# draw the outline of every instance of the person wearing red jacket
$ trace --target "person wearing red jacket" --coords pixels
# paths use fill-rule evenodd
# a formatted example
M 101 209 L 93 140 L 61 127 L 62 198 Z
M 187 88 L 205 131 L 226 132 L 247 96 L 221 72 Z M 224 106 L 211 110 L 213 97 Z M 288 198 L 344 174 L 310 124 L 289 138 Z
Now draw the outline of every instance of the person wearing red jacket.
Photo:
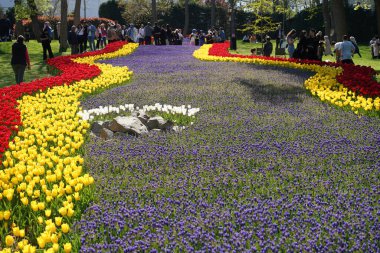
M 28 51 L 26 46 L 24 43 L 25 38 L 21 35 L 19 35 L 17 40 L 12 46 L 12 53 L 11 64 L 15 75 L 16 83 L 19 84 L 23 82 L 24 74 L 26 68 L 27 66 L 30 71 L 31 67 Z

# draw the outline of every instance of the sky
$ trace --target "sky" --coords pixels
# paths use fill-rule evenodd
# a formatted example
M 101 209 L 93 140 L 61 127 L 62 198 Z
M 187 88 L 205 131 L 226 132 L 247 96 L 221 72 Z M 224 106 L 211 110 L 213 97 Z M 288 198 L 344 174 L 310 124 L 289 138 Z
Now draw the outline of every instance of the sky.
M 98 17 L 98 11 L 100 4 L 107 1 L 108 0 L 82 0 L 81 9 L 81 17 L 84 17 L 84 3 L 82 2 L 86 1 L 86 17 Z M 13 7 L 14 5 L 14 0 L 0 0 L 0 7 L 6 8 Z M 72 12 L 74 9 L 75 4 L 75 0 L 68 0 L 68 12 Z

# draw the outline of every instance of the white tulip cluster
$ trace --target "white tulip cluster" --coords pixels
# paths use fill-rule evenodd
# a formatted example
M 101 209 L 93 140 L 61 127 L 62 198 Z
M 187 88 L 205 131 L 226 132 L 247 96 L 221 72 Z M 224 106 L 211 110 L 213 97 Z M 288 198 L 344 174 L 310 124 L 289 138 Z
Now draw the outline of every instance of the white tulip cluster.
M 78 114 L 83 120 L 90 120 L 94 119 L 94 116 L 104 115 L 110 113 L 114 112 L 118 114 L 122 111 L 128 111 L 132 113 L 138 111 L 142 111 L 146 112 L 153 111 L 158 111 L 167 113 L 172 114 L 180 114 L 191 117 L 194 117 L 195 114 L 200 111 L 200 108 L 192 108 L 191 105 L 174 106 L 170 105 L 165 105 L 167 104 L 161 105 L 159 102 L 154 105 L 145 105 L 141 108 L 133 104 L 129 104 L 121 105 L 116 107 L 111 105 L 107 106 L 101 106 L 97 108 L 87 110 L 79 111 Z

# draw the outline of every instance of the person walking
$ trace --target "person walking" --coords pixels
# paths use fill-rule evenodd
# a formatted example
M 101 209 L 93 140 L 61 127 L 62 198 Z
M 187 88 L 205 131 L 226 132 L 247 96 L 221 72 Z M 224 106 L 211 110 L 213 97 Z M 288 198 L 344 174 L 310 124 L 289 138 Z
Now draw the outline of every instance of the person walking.
M 11 65 L 13 69 L 15 76 L 16 84 L 20 84 L 22 81 L 23 83 L 24 73 L 27 66 L 30 71 L 31 67 L 28 51 L 26 46 L 24 43 L 25 38 L 22 35 L 18 36 L 17 40 L 12 46 L 12 50 Z
M 49 34 L 51 34 L 51 29 L 48 24 L 48 22 L 46 22 L 43 29 L 42 33 L 40 37 L 41 42 L 43 49 L 43 60 L 45 61 L 47 58 L 47 54 L 49 54 L 49 58 L 53 58 L 54 56 L 51 47 L 51 38 Z
M 77 33 L 75 25 L 74 24 L 71 28 L 70 32 L 68 34 L 68 42 L 71 48 L 71 54 L 73 55 L 78 53 L 78 43 L 79 45 Z

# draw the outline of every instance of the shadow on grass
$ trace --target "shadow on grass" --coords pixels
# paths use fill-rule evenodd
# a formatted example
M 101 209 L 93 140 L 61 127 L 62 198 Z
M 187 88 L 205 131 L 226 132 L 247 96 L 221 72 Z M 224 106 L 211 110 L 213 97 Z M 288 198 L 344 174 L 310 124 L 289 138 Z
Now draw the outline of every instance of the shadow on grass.
M 296 86 L 283 85 L 281 86 L 279 85 L 262 83 L 261 81 L 253 79 L 240 79 L 240 78 L 234 81 L 250 89 L 252 98 L 256 101 L 261 102 L 268 102 L 275 105 L 278 105 L 286 103 L 303 103 L 302 95 L 306 94 L 306 90 L 302 87 Z

